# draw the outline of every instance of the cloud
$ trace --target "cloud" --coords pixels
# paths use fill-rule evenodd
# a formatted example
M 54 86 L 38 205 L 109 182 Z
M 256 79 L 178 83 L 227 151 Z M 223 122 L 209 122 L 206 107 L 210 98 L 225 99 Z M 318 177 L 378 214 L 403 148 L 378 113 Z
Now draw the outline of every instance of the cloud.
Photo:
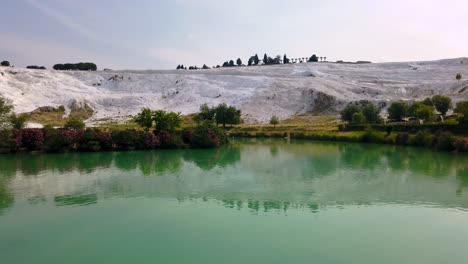
M 44 3 L 39 1 L 33 0 L 24 0 L 28 3 L 37 9 L 45 15 L 55 20 L 62 25 L 87 38 L 96 41 L 100 41 L 99 36 L 91 30 L 83 25 L 75 21 L 69 17 L 43 4 Z

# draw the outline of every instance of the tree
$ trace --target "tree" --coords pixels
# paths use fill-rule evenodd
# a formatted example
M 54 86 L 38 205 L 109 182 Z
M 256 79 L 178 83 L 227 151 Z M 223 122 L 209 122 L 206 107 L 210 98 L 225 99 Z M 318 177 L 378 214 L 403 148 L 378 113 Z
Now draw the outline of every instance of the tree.
M 275 129 L 276 127 L 276 125 L 279 124 L 279 118 L 275 115 L 273 115 L 270 120 L 270 124 L 274 126 Z
M 463 124 L 468 124 L 468 101 L 462 101 L 458 103 L 457 103 L 456 107 L 454 110 L 454 112 L 459 114 L 462 115 L 459 119 L 459 122 Z
M 436 110 L 444 116 L 445 116 L 448 110 L 452 108 L 452 103 L 450 98 L 446 96 L 437 95 L 432 97 L 432 101 Z
M 255 54 L 254 59 L 254 64 L 257 65 L 259 64 L 260 60 L 257 54 Z
M 226 125 L 227 124 L 239 124 L 241 120 L 240 118 L 241 114 L 241 111 L 232 106 L 228 106 L 224 103 L 219 105 L 215 108 L 215 119 L 217 124 L 222 124 L 225 129 Z
M 456 76 L 456 80 L 459 81 L 462 79 L 462 74 L 461 73 L 457 73 Z
M 367 122 L 372 123 L 379 123 L 381 119 L 380 116 L 380 109 L 375 106 L 371 103 L 367 103 L 362 109 L 362 112 Z
M 351 123 L 354 124 L 365 124 L 367 120 L 366 119 L 363 113 L 361 112 L 357 112 L 353 114 L 352 117 Z
M 346 107 L 340 113 L 342 121 L 346 121 L 350 122 L 352 121 L 352 117 L 354 113 L 361 112 L 361 108 L 354 104 L 350 104 Z
M 264 54 L 263 63 L 266 64 L 268 63 L 268 57 L 266 53 Z
M 205 63 L 202 68 L 202 69 L 206 69 L 204 70 L 209 69 L 211 68 L 209 67 L 208 67 Z
M 422 104 L 420 104 L 415 111 L 415 112 L 414 116 L 425 121 L 431 120 L 434 116 L 434 109 L 433 107 Z
M 208 122 L 214 121 L 215 117 L 215 109 L 208 106 L 209 105 L 205 103 L 200 106 L 199 113 L 196 114 L 194 120 L 198 123 L 200 123 L 204 121 L 210 121 Z
M 428 106 L 432 106 L 433 107 L 434 105 L 431 98 L 427 98 L 423 100 L 422 103 L 423 104 Z
M 32 65 L 25 67 L 28 69 L 39 69 L 43 70 L 47 69 L 43 66 Z
M 88 62 L 82 63 L 84 62 L 79 62 L 81 63 L 77 63 L 73 64 L 71 63 L 59 64 L 55 64 L 53 67 L 54 70 L 70 70 L 89 71 L 95 71 L 98 69 L 97 68 L 96 64 Z
M 249 58 L 248 62 L 248 66 L 250 66 L 254 64 L 254 56 L 253 56 Z
M 67 120 L 68 121 L 64 124 L 64 128 L 69 129 L 75 129 L 73 130 L 83 129 L 85 128 L 85 124 L 82 119 L 81 119 L 77 117 L 72 117 Z
M 239 57 L 236 62 L 237 65 L 240 66 L 242 65 L 242 61 Z
M 158 110 L 153 112 L 153 120 L 156 125 L 156 129 L 160 130 L 161 131 L 174 132 L 181 125 L 182 121 L 181 114 L 179 113 L 171 112 L 167 112 L 163 110 Z
M 20 114 L 18 115 L 14 113 L 10 115 L 10 122 L 14 130 L 15 129 L 22 129 L 24 128 L 26 124 L 27 116 L 26 114 Z
M 234 67 L 235 65 L 233 60 L 230 60 L 229 63 L 229 67 Z
M 309 58 L 309 62 L 318 62 L 318 57 L 314 54 Z
M 1 95 L 0 96 L 0 130 L 7 128 L 10 126 L 10 122 L 9 118 L 11 113 L 13 109 L 13 105 L 10 103 L 12 102 Z
M 154 123 L 153 118 L 153 114 L 154 114 L 152 110 L 148 108 L 143 108 L 141 112 L 137 114 L 134 118 L 134 122 L 141 126 L 142 127 L 147 131 L 152 128 Z
M 8 67 L 10 66 L 10 62 L 8 61 L 2 61 L 0 64 L 1 66 Z
M 388 107 L 388 112 L 390 119 L 395 119 L 393 120 L 401 121 L 403 117 L 405 117 L 407 113 L 408 107 L 406 103 L 402 102 L 393 102 L 389 108 Z
M 290 63 L 290 59 L 288 57 L 287 59 L 286 53 L 283 58 L 283 63 L 285 64 L 289 64 Z

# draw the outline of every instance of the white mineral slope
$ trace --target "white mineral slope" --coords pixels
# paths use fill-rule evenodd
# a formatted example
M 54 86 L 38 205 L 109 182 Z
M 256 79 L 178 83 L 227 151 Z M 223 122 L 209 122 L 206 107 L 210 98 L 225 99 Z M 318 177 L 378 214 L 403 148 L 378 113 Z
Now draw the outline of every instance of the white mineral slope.
M 184 114 L 196 112 L 201 104 L 217 105 L 222 102 L 241 108 L 245 119 L 251 122 L 267 122 L 273 114 L 283 118 L 296 114 L 310 112 L 318 114 L 335 114 L 351 101 L 367 100 L 384 107 L 397 100 L 418 100 L 437 94 L 449 95 L 455 102 L 468 99 L 468 58 L 457 58 L 437 61 L 361 64 L 311 63 L 284 65 L 226 68 L 194 71 L 160 70 L 135 71 L 131 70 L 104 72 L 64 72 L 0 67 L 0 93 L 12 100 L 17 112 L 29 112 L 41 106 L 69 106 L 72 101 L 86 103 L 95 110 L 93 120 L 126 118 L 137 113 L 144 107 L 182 112 Z M 456 73 L 461 73 L 464 77 L 461 82 L 455 79 Z

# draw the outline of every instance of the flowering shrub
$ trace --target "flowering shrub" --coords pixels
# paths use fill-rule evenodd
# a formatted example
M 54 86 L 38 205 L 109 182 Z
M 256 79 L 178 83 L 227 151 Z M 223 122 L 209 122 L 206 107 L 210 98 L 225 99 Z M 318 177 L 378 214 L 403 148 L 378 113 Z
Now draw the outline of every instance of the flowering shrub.
M 42 130 L 40 129 L 23 129 L 21 130 L 16 130 L 15 133 L 15 139 L 16 147 L 19 148 L 26 148 L 31 151 L 36 150 L 41 150 L 44 144 L 44 134 Z
M 63 130 L 60 130 L 59 135 L 66 139 L 72 146 L 76 146 L 80 141 L 83 136 L 84 136 L 85 132 L 84 130 L 78 130 L 67 129 Z
M 206 125 L 201 125 L 196 128 L 193 132 L 192 140 L 191 143 L 191 147 L 205 148 L 209 148 L 218 147 L 222 144 L 226 143 L 226 137 L 223 131 L 215 126 L 208 125 L 204 124 Z
M 454 146 L 456 151 L 459 152 L 468 152 L 468 138 L 457 138 L 453 143 Z
M 146 132 L 144 144 L 146 149 L 154 149 L 160 146 L 160 141 L 159 137 L 154 134 L 155 133 L 149 132 L 147 134 Z
M 95 135 L 98 140 L 100 143 L 101 148 L 105 150 L 109 150 L 112 149 L 112 136 L 110 132 L 106 132 L 98 131 L 94 130 Z

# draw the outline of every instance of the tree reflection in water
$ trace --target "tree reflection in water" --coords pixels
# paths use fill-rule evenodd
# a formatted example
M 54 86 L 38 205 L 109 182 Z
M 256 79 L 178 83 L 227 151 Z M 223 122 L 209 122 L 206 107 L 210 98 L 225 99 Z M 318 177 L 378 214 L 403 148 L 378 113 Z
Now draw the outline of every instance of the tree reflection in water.
M 364 205 L 376 202 L 419 202 L 416 197 L 427 197 L 423 202 L 455 205 L 468 208 L 468 199 L 462 195 L 468 187 L 468 157 L 449 153 L 436 153 L 422 149 L 391 146 L 301 141 L 267 140 L 236 140 L 231 145 L 218 149 L 83 153 L 36 155 L 3 155 L 0 160 L 0 214 L 7 208 L 13 206 L 16 200 L 27 195 L 10 186 L 14 184 L 32 188 L 38 184 L 46 188 L 31 191 L 30 197 L 26 197 L 28 204 L 35 205 L 51 202 L 57 206 L 84 206 L 96 204 L 98 200 L 113 197 L 133 197 L 137 196 L 175 198 L 182 202 L 194 199 L 207 202 L 215 202 L 236 210 L 248 210 L 255 213 L 268 212 L 286 212 L 292 208 L 317 212 L 325 207 L 351 204 Z M 67 188 L 58 190 L 55 184 L 57 180 Z M 452 186 L 451 178 L 455 179 L 456 184 Z

